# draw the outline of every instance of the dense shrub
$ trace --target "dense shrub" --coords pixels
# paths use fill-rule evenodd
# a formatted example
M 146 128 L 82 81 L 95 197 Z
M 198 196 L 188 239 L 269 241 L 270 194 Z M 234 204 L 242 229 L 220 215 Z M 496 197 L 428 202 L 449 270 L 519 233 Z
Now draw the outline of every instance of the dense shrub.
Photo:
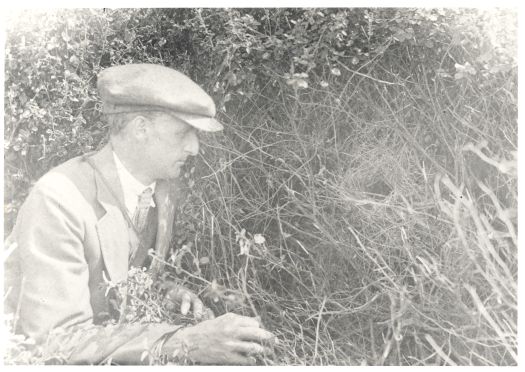
M 229 311 L 261 316 L 265 324 L 280 337 L 276 359 L 263 362 L 281 364 L 447 364 L 504 365 L 517 363 L 517 193 L 516 189 L 517 111 L 516 14 L 503 10 L 478 11 L 471 9 L 153 9 L 26 11 L 18 14 L 8 26 L 6 49 L 5 134 L 5 208 L 7 232 L 32 182 L 51 167 L 71 157 L 98 147 L 106 135 L 95 89 L 96 75 L 104 66 L 145 61 L 172 66 L 188 74 L 214 96 L 226 129 L 223 134 L 203 137 L 202 154 L 187 166 L 187 199 L 181 206 L 168 272 L 198 290 L 217 313 Z

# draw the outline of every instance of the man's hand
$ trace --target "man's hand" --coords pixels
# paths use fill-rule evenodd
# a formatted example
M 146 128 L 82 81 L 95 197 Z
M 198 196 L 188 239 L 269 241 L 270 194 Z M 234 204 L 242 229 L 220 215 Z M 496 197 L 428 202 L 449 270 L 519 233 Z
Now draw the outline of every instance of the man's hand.
M 197 295 L 185 287 L 180 285 L 176 285 L 174 284 L 171 288 L 166 295 L 166 300 L 174 307 L 180 307 L 180 311 L 182 315 L 187 315 L 191 307 L 194 316 L 196 320 L 204 320 L 216 318 L 210 308 L 205 307 L 201 300 L 199 299 Z
M 215 319 L 205 321 L 190 327 L 184 328 L 176 332 L 164 345 L 163 351 L 170 356 L 175 354 L 179 358 L 185 356 L 195 363 L 217 365 L 253 365 L 257 362 L 255 356 L 272 355 L 275 336 L 270 332 L 261 328 L 260 321 L 256 318 L 246 317 L 231 313 L 227 313 Z

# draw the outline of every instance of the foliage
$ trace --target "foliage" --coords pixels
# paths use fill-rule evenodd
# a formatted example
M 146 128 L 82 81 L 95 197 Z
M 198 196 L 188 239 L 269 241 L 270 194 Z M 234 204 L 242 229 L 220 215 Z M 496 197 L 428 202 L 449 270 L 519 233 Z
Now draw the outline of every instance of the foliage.
M 214 96 L 226 127 L 224 135 L 203 135 L 202 153 L 187 166 L 187 199 L 180 207 L 172 255 L 167 262 L 167 273 L 197 290 L 218 315 L 227 311 L 261 316 L 263 323 L 280 337 L 276 359 L 266 364 L 516 365 L 517 200 L 516 184 L 517 98 L 516 14 L 508 10 L 442 9 L 279 9 L 152 9 L 24 11 L 8 27 L 6 49 L 5 136 L 6 232 L 31 184 L 54 164 L 99 146 L 106 135 L 95 87 L 96 73 L 109 65 L 136 62 L 160 63 L 185 72 Z M 135 303 L 137 319 L 153 313 L 159 302 Z

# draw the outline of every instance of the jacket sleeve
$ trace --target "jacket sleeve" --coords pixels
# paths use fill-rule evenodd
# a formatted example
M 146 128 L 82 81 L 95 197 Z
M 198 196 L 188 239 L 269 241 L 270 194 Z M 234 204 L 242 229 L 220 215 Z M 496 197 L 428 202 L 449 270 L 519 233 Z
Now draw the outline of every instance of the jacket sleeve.
M 93 312 L 90 301 L 89 276 L 89 268 L 85 255 L 83 242 L 86 230 L 86 216 L 78 211 L 85 211 L 84 203 L 66 182 L 57 182 L 57 178 L 44 176 L 35 186 L 20 211 L 14 231 L 17 248 L 19 271 L 21 282 L 16 306 L 18 310 L 17 329 L 34 339 L 44 347 L 44 353 L 49 355 L 61 351 L 64 362 L 75 364 L 96 364 L 110 359 L 117 364 L 134 364 L 147 363 L 147 358 L 141 361 L 142 353 L 150 348 L 163 334 L 174 330 L 178 327 L 166 324 L 124 324 L 106 327 L 93 325 Z M 49 336 L 49 332 L 58 329 L 64 332 L 54 332 Z
M 99 364 L 104 363 L 122 365 L 131 365 L 148 364 L 152 357 L 156 357 L 167 353 L 167 349 L 161 349 L 157 344 L 162 337 L 171 334 L 181 327 L 162 323 L 152 323 L 146 324 L 135 323 L 104 326 L 98 326 L 91 324 L 80 324 L 63 329 L 56 329 L 50 333 L 42 348 L 44 353 L 43 357 L 52 363 L 83 364 Z

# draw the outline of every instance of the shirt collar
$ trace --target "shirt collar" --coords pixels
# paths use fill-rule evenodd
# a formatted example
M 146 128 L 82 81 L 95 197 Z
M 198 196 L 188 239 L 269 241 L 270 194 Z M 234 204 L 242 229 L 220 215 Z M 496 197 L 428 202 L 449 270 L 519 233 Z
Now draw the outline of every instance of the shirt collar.
M 138 196 L 148 187 L 155 191 L 156 182 L 154 182 L 149 185 L 145 185 L 135 178 L 128 170 L 121 161 L 114 151 L 113 154 L 117 170 L 118 175 L 121 183 L 124 195 L 124 200 L 129 213 L 134 213 L 136 207 L 138 202 Z M 155 205 L 152 199 L 152 207 L 156 206 Z

